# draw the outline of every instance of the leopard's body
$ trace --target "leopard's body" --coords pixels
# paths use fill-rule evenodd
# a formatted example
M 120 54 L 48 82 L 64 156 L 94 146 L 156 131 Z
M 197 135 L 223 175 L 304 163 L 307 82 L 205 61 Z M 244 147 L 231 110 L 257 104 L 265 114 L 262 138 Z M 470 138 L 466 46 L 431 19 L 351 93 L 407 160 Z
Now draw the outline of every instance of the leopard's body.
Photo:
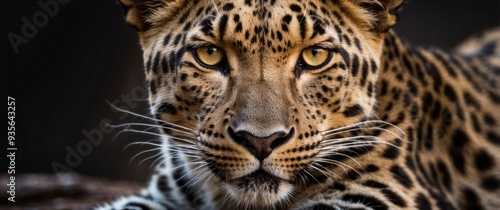
M 213 0 L 120 0 L 126 11 L 126 20 L 138 30 L 144 53 L 146 77 L 150 85 L 150 103 L 163 137 L 163 159 L 155 171 L 149 187 L 136 195 L 124 198 L 101 207 L 105 209 L 419 209 L 500 209 L 500 56 L 500 35 L 494 31 L 487 35 L 489 42 L 469 51 L 467 46 L 458 49 L 458 53 L 448 53 L 435 49 L 415 48 L 404 42 L 390 29 L 397 20 L 396 14 L 404 0 L 351 0 L 269 1 L 243 0 L 235 1 Z

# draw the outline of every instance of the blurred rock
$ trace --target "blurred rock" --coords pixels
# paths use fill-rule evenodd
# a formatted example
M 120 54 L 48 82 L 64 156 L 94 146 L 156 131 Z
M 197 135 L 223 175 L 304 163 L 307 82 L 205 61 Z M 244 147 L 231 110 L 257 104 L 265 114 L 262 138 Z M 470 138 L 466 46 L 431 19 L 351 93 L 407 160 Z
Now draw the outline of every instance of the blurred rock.
M 15 176 L 15 204 L 8 200 L 9 193 L 1 193 L 0 198 L 0 209 L 13 209 L 11 210 L 24 209 L 36 210 L 43 209 L 91 209 L 103 203 L 112 201 L 118 197 L 132 194 L 139 191 L 146 183 L 141 183 L 120 181 L 116 181 L 100 178 L 86 176 L 73 173 L 67 174 L 24 174 Z M 9 183 L 9 176 L 6 174 L 0 174 L 0 183 Z

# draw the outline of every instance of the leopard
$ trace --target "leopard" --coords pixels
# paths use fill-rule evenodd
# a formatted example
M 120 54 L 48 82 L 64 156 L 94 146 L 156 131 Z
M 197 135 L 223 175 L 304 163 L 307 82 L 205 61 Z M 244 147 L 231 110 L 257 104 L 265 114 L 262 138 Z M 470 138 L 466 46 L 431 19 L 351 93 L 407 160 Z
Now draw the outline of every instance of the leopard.
M 96 207 L 100 209 L 284 209 L 317 210 L 364 209 L 368 210 L 403 209 L 427 210 L 432 209 L 500 209 L 500 81 L 500 28 L 477 35 L 454 50 L 415 46 L 398 35 L 394 28 L 406 0 L 120 0 L 126 22 L 136 30 L 143 55 L 145 76 L 148 86 L 151 117 L 160 140 L 161 160 L 153 171 L 149 185 L 139 192 Z

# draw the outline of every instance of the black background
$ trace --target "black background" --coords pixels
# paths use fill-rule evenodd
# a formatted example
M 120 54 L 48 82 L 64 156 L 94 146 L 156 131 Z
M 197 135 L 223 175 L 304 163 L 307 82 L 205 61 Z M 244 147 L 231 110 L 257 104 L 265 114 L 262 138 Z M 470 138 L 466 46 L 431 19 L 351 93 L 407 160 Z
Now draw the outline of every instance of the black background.
M 6 95 L 16 98 L 16 173 L 30 173 L 34 172 L 53 173 L 53 163 L 57 162 L 67 166 L 74 171 L 94 176 L 100 176 L 116 179 L 147 181 L 153 159 L 139 164 L 142 160 L 155 154 L 154 152 L 143 154 L 130 161 L 134 155 L 152 147 L 142 146 L 131 146 L 124 150 L 127 144 L 138 141 L 146 141 L 156 137 L 127 133 L 112 139 L 118 132 L 118 128 L 109 133 L 103 133 L 103 141 L 96 146 L 92 145 L 92 151 L 73 167 L 66 164 L 67 148 L 76 149 L 81 144 L 89 139 L 82 131 L 99 130 L 102 119 L 110 119 L 113 124 L 140 122 L 139 118 L 130 116 L 121 119 L 122 113 L 113 112 L 107 101 L 121 100 L 122 95 L 138 95 L 143 85 L 142 55 L 136 34 L 123 20 L 121 7 L 114 1 L 92 0 L 70 0 L 67 4 L 61 5 L 54 17 L 49 17 L 47 23 L 38 29 L 36 35 L 28 43 L 19 45 L 19 52 L 15 53 L 7 37 L 9 33 L 22 35 L 23 17 L 30 19 L 42 9 L 36 1 L 18 0 L 7 0 L 4 9 L 5 20 L 3 30 L 4 40 L 3 63 Z M 417 45 L 436 46 L 449 50 L 461 40 L 478 31 L 500 25 L 500 0 L 465 1 L 448 0 L 434 1 L 413 0 L 405 5 L 400 16 L 400 21 L 396 27 L 396 31 L 407 40 Z M 119 101 L 120 106 L 126 105 L 127 110 L 143 114 L 148 113 L 146 96 L 142 96 L 135 107 Z M 7 160 L 2 154 L 1 162 L 3 168 L 0 173 L 7 173 Z

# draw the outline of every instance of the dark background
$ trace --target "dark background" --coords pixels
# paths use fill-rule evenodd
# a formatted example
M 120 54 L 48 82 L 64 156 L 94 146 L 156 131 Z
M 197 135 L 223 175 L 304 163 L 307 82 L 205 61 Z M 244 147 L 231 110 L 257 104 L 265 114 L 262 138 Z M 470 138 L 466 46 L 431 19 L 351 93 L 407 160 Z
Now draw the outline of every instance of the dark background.
M 128 143 L 153 139 L 154 136 L 125 133 L 118 136 L 113 140 L 119 129 L 106 133 L 100 124 L 105 119 L 111 120 L 113 125 L 132 122 L 148 122 L 136 117 L 113 111 L 108 102 L 118 101 L 117 105 L 133 112 L 144 114 L 149 113 L 145 96 L 140 94 L 144 90 L 143 83 L 142 56 L 136 35 L 133 29 L 124 23 L 120 6 L 113 1 L 93 0 L 72 0 L 60 6 L 54 17 L 49 17 L 46 24 L 38 28 L 36 35 L 28 43 L 19 45 L 19 52 L 15 53 L 6 35 L 11 32 L 22 36 L 23 16 L 29 19 L 42 10 L 37 1 L 17 0 L 7 0 L 3 7 L 5 18 L 3 30 L 4 39 L 3 62 L 6 95 L 16 98 L 16 173 L 30 173 L 35 172 L 54 173 L 53 164 L 57 162 L 76 172 L 94 176 L 137 181 L 147 181 L 153 159 L 139 164 L 142 160 L 155 154 L 154 152 L 143 154 L 130 161 L 134 155 L 151 147 L 135 145 L 124 149 Z M 396 30 L 400 35 L 416 45 L 437 46 L 448 50 L 465 38 L 478 31 L 500 25 L 500 0 L 466 1 L 447 0 L 433 1 L 413 0 L 404 6 Z M 103 142 L 88 148 L 90 137 L 84 135 L 85 131 L 102 133 Z M 78 160 L 72 157 L 73 167 L 65 159 L 73 150 L 77 153 L 78 148 L 87 153 Z M 2 154 L 0 173 L 7 173 L 7 160 Z M 137 99 L 142 99 L 130 102 L 122 101 L 122 95 Z

